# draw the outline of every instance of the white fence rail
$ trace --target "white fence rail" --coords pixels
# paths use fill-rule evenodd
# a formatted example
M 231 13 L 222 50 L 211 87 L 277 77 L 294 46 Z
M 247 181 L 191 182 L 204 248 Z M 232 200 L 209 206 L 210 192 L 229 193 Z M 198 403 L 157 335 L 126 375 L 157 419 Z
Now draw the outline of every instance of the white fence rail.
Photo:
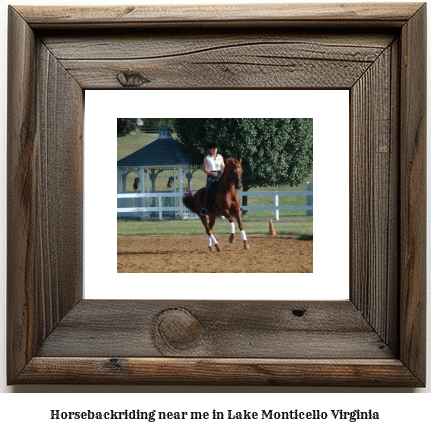
M 183 205 L 181 199 L 184 193 L 161 192 L 159 193 L 127 193 L 117 194 L 117 199 L 133 199 L 141 201 L 141 205 L 130 207 L 117 207 L 117 213 L 127 213 L 131 214 L 142 213 L 145 218 L 149 218 L 150 213 L 158 214 L 158 220 L 163 220 L 163 212 L 175 212 L 180 218 L 187 219 L 198 217 L 192 213 Z M 239 192 L 239 196 L 273 196 L 272 205 L 254 205 L 240 206 L 244 210 L 272 210 L 274 214 L 274 220 L 279 220 L 279 211 L 297 211 L 301 210 L 306 211 L 306 215 L 313 215 L 313 209 L 312 200 L 313 190 L 297 191 Z M 303 206 L 293 205 L 279 205 L 279 196 L 297 196 L 299 195 L 306 196 L 307 204 Z
M 117 207 L 117 213 L 143 213 L 143 216 L 149 217 L 150 213 L 158 213 L 158 219 L 163 221 L 163 212 L 175 212 L 185 219 L 191 217 L 190 212 L 182 203 L 183 193 L 163 192 L 161 193 L 127 193 L 117 194 L 117 199 L 130 199 L 132 198 L 146 204 L 145 206 L 125 207 Z

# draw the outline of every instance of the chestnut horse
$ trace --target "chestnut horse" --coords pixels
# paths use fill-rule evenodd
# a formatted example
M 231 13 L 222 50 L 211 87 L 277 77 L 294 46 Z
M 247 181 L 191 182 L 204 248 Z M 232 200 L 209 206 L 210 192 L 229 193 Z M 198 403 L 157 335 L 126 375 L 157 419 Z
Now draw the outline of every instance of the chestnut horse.
M 210 193 L 213 195 L 209 203 L 207 211 L 209 222 L 206 216 L 199 214 L 204 205 L 204 200 L 205 188 L 201 188 L 194 194 L 188 189 L 183 198 L 183 202 L 186 207 L 199 216 L 204 226 L 208 236 L 207 243 L 209 250 L 212 250 L 213 244 L 219 253 L 221 250 L 213 234 L 212 229 L 218 216 L 225 216 L 230 221 L 230 235 L 229 242 L 234 244 L 235 238 L 235 226 L 233 216 L 234 215 L 238 223 L 243 244 L 245 249 L 249 249 L 249 246 L 240 213 L 240 200 L 237 192 L 242 186 L 242 178 L 243 170 L 241 165 L 242 159 L 238 161 L 232 158 L 228 158 L 222 175 L 215 187 L 215 191 Z

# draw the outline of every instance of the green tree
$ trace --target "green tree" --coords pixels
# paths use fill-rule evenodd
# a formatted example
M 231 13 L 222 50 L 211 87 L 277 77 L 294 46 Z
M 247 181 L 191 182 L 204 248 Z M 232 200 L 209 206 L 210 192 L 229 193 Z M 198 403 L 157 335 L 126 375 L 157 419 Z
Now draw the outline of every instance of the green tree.
M 120 137 L 125 136 L 137 128 L 137 119 L 135 118 L 117 118 L 117 137 Z
M 143 119 L 144 123 L 144 128 L 160 128 L 164 123 L 170 127 L 173 123 L 175 119 L 171 119 L 153 118 L 145 118 Z
M 313 126 L 312 119 L 288 118 L 244 118 L 208 119 L 175 119 L 174 128 L 180 141 L 186 145 L 195 159 L 195 163 L 201 163 L 209 142 L 213 141 L 218 144 L 220 154 L 226 157 L 242 158 L 244 167 L 243 184 L 244 192 L 253 187 L 278 186 L 285 185 L 294 186 L 299 184 L 312 172 L 313 160 Z M 243 197 L 243 205 L 247 205 L 247 197 Z

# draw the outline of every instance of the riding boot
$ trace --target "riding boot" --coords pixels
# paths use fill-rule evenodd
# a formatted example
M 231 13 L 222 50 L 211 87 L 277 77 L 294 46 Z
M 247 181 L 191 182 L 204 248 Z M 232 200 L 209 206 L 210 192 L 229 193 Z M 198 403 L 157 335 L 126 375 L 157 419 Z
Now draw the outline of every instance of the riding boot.
M 209 193 L 207 192 L 205 193 L 204 202 L 204 207 L 202 209 L 200 213 L 202 215 L 207 215 L 208 202 L 209 198 Z

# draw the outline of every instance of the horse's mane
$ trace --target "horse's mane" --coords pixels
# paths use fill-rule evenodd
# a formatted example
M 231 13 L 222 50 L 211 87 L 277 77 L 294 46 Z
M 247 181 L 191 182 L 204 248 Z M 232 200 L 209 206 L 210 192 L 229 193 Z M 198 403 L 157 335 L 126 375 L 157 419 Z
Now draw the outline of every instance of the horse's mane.
M 238 163 L 240 162 L 235 159 L 231 157 L 229 157 L 226 161 L 226 165 L 232 164 L 236 165 L 234 164 L 240 164 Z

